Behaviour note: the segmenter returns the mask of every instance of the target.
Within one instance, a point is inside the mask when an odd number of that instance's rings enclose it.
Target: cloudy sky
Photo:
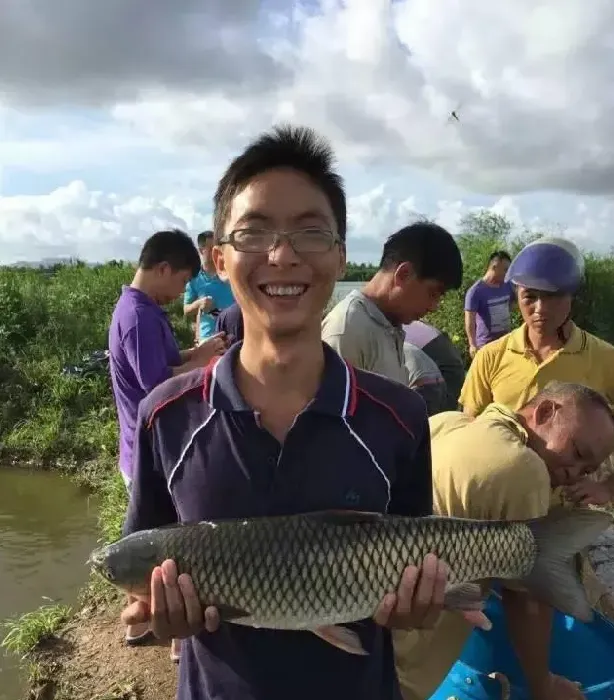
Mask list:
[[[384,237],[417,213],[433,217],[454,232],[462,215],[476,207],[490,208],[527,227],[561,231],[595,251],[610,249],[614,227],[614,7],[612,0],[436,0],[105,0],[2,0],[0,31],[0,263],[69,255],[92,261],[135,256],[146,237],[161,226],[181,226],[194,233],[210,224],[212,192],[229,159],[255,135],[281,120],[313,126],[333,141],[349,195],[349,259],[376,260]],[[448,119],[451,111],[458,110],[459,122]]]

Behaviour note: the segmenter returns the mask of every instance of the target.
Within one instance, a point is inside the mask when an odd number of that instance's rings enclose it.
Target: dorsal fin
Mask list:
[[[325,524],[350,525],[364,523],[374,523],[382,520],[385,516],[381,513],[364,511],[346,510],[328,510],[324,511],[316,511],[302,514],[302,516],[312,520],[318,520]]]

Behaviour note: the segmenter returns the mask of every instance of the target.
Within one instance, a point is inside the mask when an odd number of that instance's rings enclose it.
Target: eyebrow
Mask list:
[[[241,217],[240,217],[236,223],[236,227],[237,227],[248,222],[270,222],[273,218],[257,210],[249,210]],[[316,219],[328,225],[329,223],[328,218],[321,212],[317,210],[307,210],[291,218],[293,221],[299,224],[307,220]]]

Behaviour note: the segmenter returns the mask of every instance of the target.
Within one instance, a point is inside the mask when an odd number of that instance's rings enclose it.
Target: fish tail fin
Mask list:
[[[561,507],[550,511],[545,517],[528,521],[527,525],[531,530],[537,546],[537,556],[532,570],[522,583],[536,596],[565,614],[584,622],[592,621],[592,610],[582,581],[577,563],[576,555],[596,540],[598,536],[614,522],[612,516],[608,512],[583,508],[565,508]]]

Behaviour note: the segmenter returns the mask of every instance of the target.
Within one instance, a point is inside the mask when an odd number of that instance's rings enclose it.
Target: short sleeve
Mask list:
[[[490,358],[488,354],[488,345],[477,351],[472,361],[464,381],[459,398],[459,402],[467,413],[476,416],[480,414],[493,400],[491,385],[490,368]]]
[[[479,293],[477,285],[472,285],[467,291],[465,296],[464,307],[465,311],[473,312],[477,312],[479,308]]]
[[[126,535],[136,531],[158,527],[178,522],[178,516],[168,489],[166,479],[160,463],[155,445],[155,429],[148,425],[148,417],[143,410],[144,405],[142,401],[139,407],[133,453],[132,478],[129,503],[123,527],[123,534]]]
[[[186,285],[184,293],[184,305],[190,304],[194,302],[198,298],[192,281],[189,281]]]
[[[372,367],[373,363],[366,341],[362,333],[358,333],[353,329],[351,324],[348,324],[343,332],[330,333],[324,328],[322,334],[322,340],[325,342],[348,362],[358,368],[373,371]]]

